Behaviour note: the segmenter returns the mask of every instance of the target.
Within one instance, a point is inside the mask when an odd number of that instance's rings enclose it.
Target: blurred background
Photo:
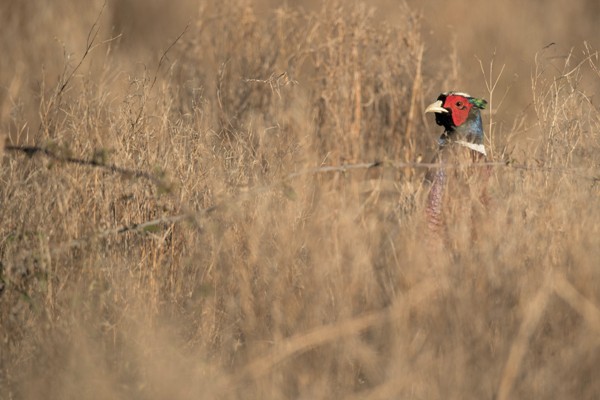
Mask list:
[[[600,18],[600,2],[593,0],[554,0],[546,2],[524,2],[513,0],[499,2],[481,1],[406,0],[410,9],[418,14],[425,47],[424,60],[425,76],[435,76],[435,70],[452,71],[448,87],[439,87],[427,94],[431,99],[444,90],[457,89],[485,98],[487,91],[480,64],[489,75],[490,62],[494,62],[493,79],[502,71],[495,96],[508,94],[501,105],[512,114],[524,111],[531,99],[530,88],[536,54],[551,63],[557,71],[561,71],[568,56],[575,64],[583,59],[585,42],[596,50],[600,45],[598,22]],[[7,0],[0,2],[0,17],[3,32],[0,45],[4,52],[0,62],[0,105],[10,101],[23,84],[33,89],[39,83],[43,71],[49,81],[57,76],[64,65],[63,53],[76,57],[81,55],[90,29],[104,1],[96,0],[84,3],[68,0],[49,2],[32,0],[15,2]],[[210,2],[183,0],[108,0],[101,24],[101,39],[119,36],[114,48],[130,66],[150,65],[185,27],[200,16],[212,13]],[[323,3],[311,0],[279,2],[263,0],[245,2],[253,6],[258,18],[271,18],[274,9],[283,5],[310,11],[318,11]],[[401,23],[407,11],[403,2],[379,0],[368,3],[379,19],[390,24]],[[450,57],[457,61],[458,69],[449,68]],[[595,97],[599,94],[598,88],[590,88]],[[231,7],[244,3],[236,2]]]

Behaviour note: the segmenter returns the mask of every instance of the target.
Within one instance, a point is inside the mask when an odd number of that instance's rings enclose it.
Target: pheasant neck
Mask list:
[[[458,144],[465,147],[477,152],[485,156],[487,156],[487,154],[485,148],[483,144],[479,144],[467,142],[462,140],[458,140],[454,142],[452,142]]]

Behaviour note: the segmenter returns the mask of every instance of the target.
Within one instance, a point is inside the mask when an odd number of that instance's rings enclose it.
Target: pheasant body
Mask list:
[[[425,111],[435,113],[436,124],[444,127],[444,131],[438,141],[438,151],[432,163],[442,165],[428,172],[426,180],[432,184],[428,196],[426,209],[428,226],[431,231],[439,232],[443,226],[443,209],[448,196],[449,186],[453,188],[452,193],[465,190],[465,181],[468,185],[468,179],[458,179],[460,172],[456,166],[468,165],[485,159],[487,155],[483,144],[484,134],[480,110],[486,107],[487,102],[483,99],[479,99],[462,92],[446,92],[439,95],[436,101],[427,107]],[[443,166],[453,166],[452,171]]]

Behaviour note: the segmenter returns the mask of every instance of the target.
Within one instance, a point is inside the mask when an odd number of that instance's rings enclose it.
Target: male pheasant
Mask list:
[[[468,174],[464,174],[464,169],[457,168],[487,159],[487,155],[483,142],[484,134],[480,110],[486,108],[486,100],[472,97],[465,93],[451,91],[440,94],[436,101],[425,109],[425,113],[431,112],[435,113],[436,123],[445,129],[438,141],[439,149],[432,163],[441,164],[441,166],[429,171],[425,179],[431,183],[427,201],[427,219],[430,230],[438,233],[444,224],[442,211],[447,203],[447,197],[467,191],[470,182]],[[487,196],[483,190],[480,197],[484,203]]]

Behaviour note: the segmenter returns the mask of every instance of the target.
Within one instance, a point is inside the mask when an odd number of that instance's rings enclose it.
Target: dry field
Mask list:
[[[0,128],[5,142],[0,172],[0,399],[600,399],[600,63],[596,22],[600,16],[597,1],[556,1],[557,6],[510,1],[470,13],[463,26],[449,23],[470,2],[422,3],[375,2],[373,7],[347,2],[275,6],[265,1],[89,1],[51,1],[0,2]],[[467,193],[455,193],[447,209],[443,243],[435,243],[426,228],[422,161],[431,158],[440,128],[422,111],[442,90],[462,90],[491,101],[483,115],[492,171],[487,208]]]

